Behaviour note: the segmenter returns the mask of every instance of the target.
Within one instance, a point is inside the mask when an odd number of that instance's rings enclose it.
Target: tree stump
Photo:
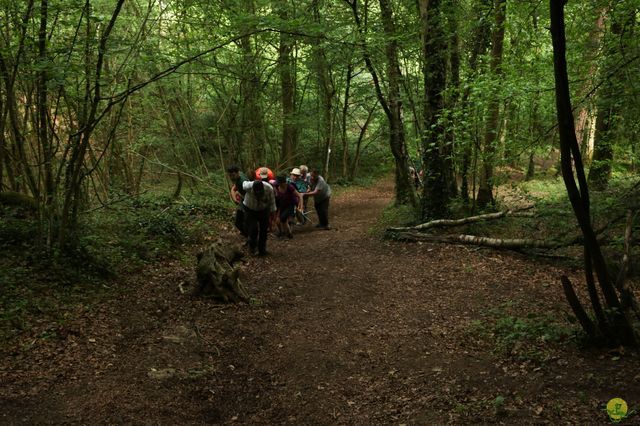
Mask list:
[[[213,244],[202,252],[197,255],[196,280],[196,284],[192,293],[195,296],[201,296],[210,297],[225,303],[237,303],[241,301],[248,302],[250,299],[239,278],[240,270],[240,262],[244,255],[240,248],[236,245],[226,243],[219,239]]]

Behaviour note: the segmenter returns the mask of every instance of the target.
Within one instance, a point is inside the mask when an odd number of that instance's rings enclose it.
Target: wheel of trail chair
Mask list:
[[[299,224],[304,226],[305,225],[311,224],[313,222],[310,216],[311,214],[310,210],[305,212],[297,209],[296,210],[296,219]]]

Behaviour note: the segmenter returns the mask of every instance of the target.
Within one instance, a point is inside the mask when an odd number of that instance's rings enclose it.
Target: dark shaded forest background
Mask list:
[[[549,10],[546,2],[417,0],[270,1],[266,0],[161,1],[0,0],[0,247],[7,255],[0,264],[7,287],[17,287],[25,272],[44,261],[46,275],[62,282],[78,282],[77,274],[105,275],[156,257],[207,232],[208,226],[199,214],[227,215],[230,207],[224,167],[238,163],[245,171],[265,164],[280,173],[303,163],[319,169],[333,185],[373,182],[373,178],[393,173],[397,205],[409,206],[411,223],[496,208],[496,187],[527,181],[557,181],[560,171]],[[637,186],[640,80],[639,0],[616,2],[595,0],[569,2],[566,7],[567,58],[576,134],[592,188],[601,191]],[[409,169],[424,171],[420,184],[415,188]],[[51,271],[70,267],[73,275],[51,275]],[[196,218],[183,227],[182,218]]]

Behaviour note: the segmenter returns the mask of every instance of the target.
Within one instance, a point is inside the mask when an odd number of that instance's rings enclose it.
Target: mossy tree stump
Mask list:
[[[249,297],[239,278],[241,263],[244,254],[238,246],[219,240],[197,255],[196,282],[193,293],[194,296],[201,296],[213,298],[224,303],[237,303],[241,301],[248,302]]]

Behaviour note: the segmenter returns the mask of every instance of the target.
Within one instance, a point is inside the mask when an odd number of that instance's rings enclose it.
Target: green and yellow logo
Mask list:
[[[608,414],[611,421],[615,422],[619,422],[627,416],[628,408],[627,403],[623,399],[619,398],[612,398],[607,404],[606,409]]]

